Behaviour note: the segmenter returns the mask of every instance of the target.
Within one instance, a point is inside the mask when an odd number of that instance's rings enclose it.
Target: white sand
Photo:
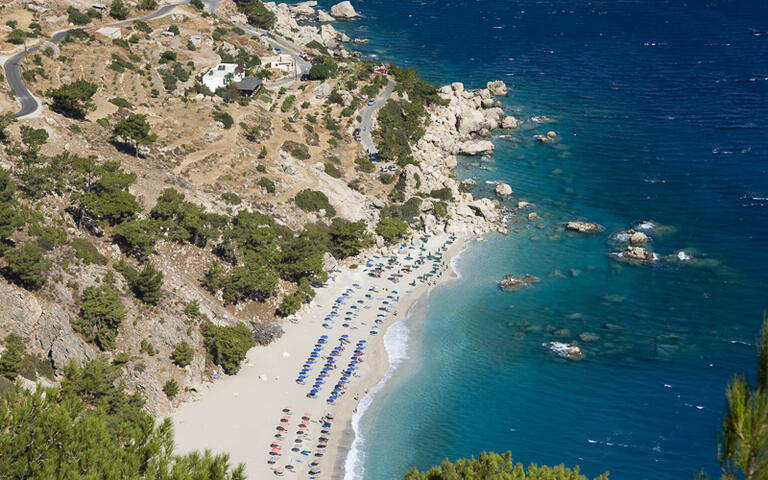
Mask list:
[[[404,273],[397,285],[385,277],[407,264],[414,265],[420,254],[439,253],[449,236],[443,235],[427,240],[425,253],[418,248],[395,251],[400,265],[384,271],[381,278],[370,277],[362,264],[356,269],[343,268],[318,293],[308,310],[301,312],[298,324],[283,322],[285,333],[281,339],[266,347],[256,347],[250,350],[240,372],[206,384],[199,401],[181,405],[172,415],[178,452],[209,449],[230,454],[232,464],[245,463],[249,479],[263,479],[276,477],[275,468],[294,467],[285,472],[285,477],[329,479],[343,477],[340,467],[351,442],[351,419],[359,399],[385,375],[389,364],[383,338],[386,328],[406,313],[414,301],[426,293],[431,286],[450,277],[443,272],[449,270],[450,257],[459,251],[464,242],[459,237],[443,256],[439,276],[432,276],[427,283],[417,282],[416,287],[409,285],[416,277],[430,272],[435,264],[427,259],[411,273]],[[319,355],[327,357],[345,333],[350,341],[336,359],[337,368],[330,371],[316,399],[306,397],[326,360],[320,357],[308,373],[305,386],[296,383],[297,376],[321,336],[328,335],[327,341]],[[325,403],[349,363],[358,340],[366,340],[362,361],[346,386],[345,393],[332,405]],[[281,446],[281,454],[274,465],[267,464],[285,406],[292,410]],[[328,413],[334,415],[327,448],[318,448],[321,426],[318,419]],[[330,330],[322,326],[336,299],[350,288],[354,289],[341,306]],[[306,436],[297,435],[299,423],[306,412],[311,419]],[[346,315],[353,305],[359,306],[358,317],[352,319],[349,327],[343,327]],[[376,336],[369,334],[379,313],[387,315]],[[301,437],[301,449],[311,451],[309,455],[293,452],[294,440]],[[320,475],[310,476],[309,470],[312,461],[319,461]],[[379,311],[385,301],[391,302],[389,312]],[[376,264],[388,260],[369,257]],[[326,452],[321,458],[314,455],[318,452]],[[414,260],[404,260],[410,252]],[[388,295],[401,298],[396,303]],[[379,292],[368,291],[375,286]],[[364,298],[370,292],[372,299]]]

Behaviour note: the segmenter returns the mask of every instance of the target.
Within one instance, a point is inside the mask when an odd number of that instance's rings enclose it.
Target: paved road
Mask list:
[[[373,105],[368,106],[362,110],[361,115],[362,119],[360,125],[361,132],[360,134],[361,140],[360,140],[364,150],[370,154],[378,152],[372,141],[372,123],[373,113],[389,99],[393,92],[396,84],[391,78],[388,78],[388,82],[385,88],[376,99]]]
[[[272,49],[279,48],[285,53],[289,54],[293,59],[297,67],[294,77],[289,78],[274,82],[264,84],[265,88],[276,88],[293,82],[300,79],[302,75],[307,74],[311,67],[311,63],[304,60],[299,55],[303,50],[298,46],[284,38],[276,36],[261,29],[246,25],[238,24],[234,24],[250,34],[260,36],[266,33],[269,35],[266,39]]]
[[[16,114],[17,118],[22,118],[37,112],[41,105],[40,101],[31,93],[24,83],[19,70],[19,66],[21,62],[26,56],[40,48],[40,44],[10,57],[3,65],[6,77],[10,86],[14,92],[21,105],[21,109]],[[101,28],[105,26],[123,26],[138,21],[144,21],[149,20],[163,16],[170,12],[177,6],[189,3],[189,0],[184,0],[177,3],[165,6],[150,14],[109,24],[89,27],[83,30],[88,30],[96,28]],[[74,29],[69,29],[54,33],[49,40],[53,43],[59,43],[64,39],[69,31]]]

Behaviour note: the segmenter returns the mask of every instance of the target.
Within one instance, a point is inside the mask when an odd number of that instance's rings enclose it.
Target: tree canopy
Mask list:
[[[404,476],[402,480],[523,480],[527,479],[536,480],[589,480],[586,476],[579,473],[579,468],[570,469],[562,465],[552,467],[530,464],[526,470],[521,463],[514,463],[510,452],[501,455],[492,453],[482,453],[476,458],[460,459],[453,463],[446,459],[441,465],[424,472],[420,472],[415,468]],[[608,480],[608,473],[599,476],[594,480]]]
[[[45,94],[52,99],[51,109],[66,116],[80,119],[85,117],[86,113],[95,107],[91,99],[98,89],[97,85],[82,79],[79,79],[68,85],[63,85],[57,89],[49,89]]]
[[[113,129],[113,140],[117,142],[131,145],[134,150],[134,154],[138,156],[138,147],[141,145],[147,145],[156,141],[157,136],[150,132],[150,126],[146,119],[148,117],[144,114],[133,114],[118,122]]]
[[[275,14],[266,8],[261,0],[235,0],[235,3],[239,11],[246,16],[249,24],[262,28],[268,29],[275,25],[276,19]]]
[[[121,478],[163,480],[245,480],[244,465],[230,468],[228,455],[214,455],[210,452],[174,455],[172,422],[168,419],[158,422],[141,408],[145,402],[139,393],[129,394],[115,384],[121,368],[109,364],[104,358],[97,358],[80,369],[73,363],[68,366],[60,388],[39,386],[33,391],[18,385],[0,397],[0,465],[0,478],[12,480],[35,479],[72,480],[106,478]]]

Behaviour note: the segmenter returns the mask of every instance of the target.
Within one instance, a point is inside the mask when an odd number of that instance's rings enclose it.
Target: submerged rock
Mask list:
[[[624,252],[622,252],[626,258],[643,262],[649,262],[655,259],[653,252],[651,252],[642,247],[628,246]]]
[[[519,290],[540,282],[539,278],[530,274],[526,274],[521,276],[508,274],[498,283],[500,289],[507,291]]]
[[[578,335],[579,340],[583,342],[588,343],[599,341],[600,337],[596,334],[591,332],[584,332]]]

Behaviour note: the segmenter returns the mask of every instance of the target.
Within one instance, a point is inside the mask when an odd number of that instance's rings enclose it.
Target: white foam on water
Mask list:
[[[382,390],[400,364],[408,358],[409,329],[404,321],[409,318],[412,311],[417,302],[415,302],[405,317],[399,321],[395,322],[386,332],[384,336],[384,343],[389,358],[390,366],[383,378],[375,385],[369,391],[360,401],[352,418],[352,426],[354,433],[354,439],[351,445],[345,461],[344,472],[344,480],[355,480],[363,478],[364,470],[364,444],[365,440],[360,431],[360,422],[363,416],[374,400],[377,393]]]
[[[636,229],[643,230],[650,230],[654,228],[655,228],[655,226],[652,222],[648,221],[644,222],[640,222],[636,227]]]
[[[692,257],[684,251],[683,252],[682,250],[678,252],[677,255],[678,260],[682,261],[686,261],[691,259]]]
[[[364,478],[365,439],[360,430],[360,423],[362,418],[375,399],[377,393],[382,390],[402,363],[409,358],[408,352],[410,333],[407,323],[419,302],[428,298],[429,294],[413,303],[404,317],[390,326],[384,336],[384,343],[389,360],[390,366],[383,378],[375,385],[369,391],[360,401],[352,418],[352,428],[355,436],[344,463],[344,480],[358,480]],[[451,259],[450,265],[457,278],[462,278],[457,269],[455,264],[469,247],[469,243]]]

